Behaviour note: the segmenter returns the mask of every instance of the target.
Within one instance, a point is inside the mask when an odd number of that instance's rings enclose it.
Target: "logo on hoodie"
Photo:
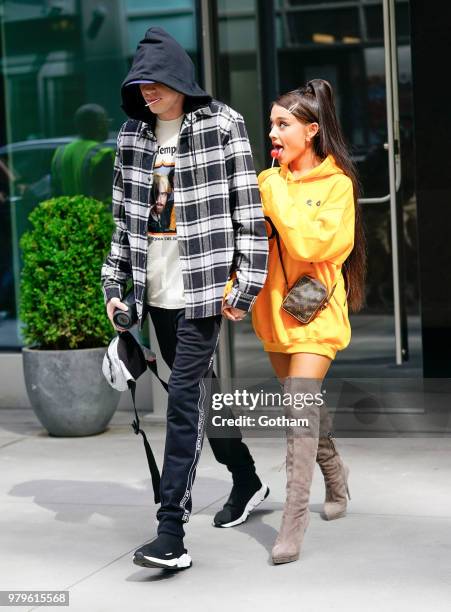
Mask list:
[[[313,204],[313,200],[309,199],[306,202],[306,203],[308,206],[312,206]],[[315,205],[319,207],[321,204],[321,200],[317,200],[319,201],[316,201]]]

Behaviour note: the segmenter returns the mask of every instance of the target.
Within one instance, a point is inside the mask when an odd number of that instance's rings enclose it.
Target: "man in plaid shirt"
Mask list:
[[[266,279],[267,263],[267,238],[256,177],[244,121],[237,112],[208,95],[194,80],[194,66],[183,48],[161,28],[150,28],[138,46],[131,69],[122,86],[122,107],[128,116],[118,135],[113,184],[113,213],[116,225],[109,253],[102,268],[102,283],[110,321],[116,308],[127,309],[121,301],[127,281],[132,277],[140,327],[149,312],[154,326],[163,358],[172,370],[169,382],[166,443],[160,490],[161,506],[158,512],[158,538],[135,552],[134,562],[145,567],[182,568],[191,566],[191,560],[183,545],[184,529],[192,508],[191,491],[201,450],[209,404],[213,361],[223,316],[234,321],[240,321],[251,308]],[[226,505],[215,517],[215,525],[223,527],[241,523],[270,492],[256,474],[253,459],[240,437],[211,438],[210,443],[217,460],[226,465],[232,474],[234,485]]]

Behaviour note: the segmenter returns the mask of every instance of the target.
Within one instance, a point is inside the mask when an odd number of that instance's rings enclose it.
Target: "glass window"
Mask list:
[[[313,78],[323,78],[331,82],[335,92],[338,114],[358,168],[365,198],[385,196],[389,192],[387,154],[386,148],[387,132],[384,39],[382,2],[367,3],[362,0],[347,3],[347,8],[331,6],[331,2],[281,2],[278,14],[278,62],[280,91],[288,91]],[[396,7],[399,74],[399,96],[402,166],[402,192],[406,221],[404,229],[409,258],[414,254],[416,217],[413,188],[412,102],[408,2],[398,0]],[[389,207],[387,203],[363,205],[369,245],[368,309],[393,314]],[[408,308],[411,313],[418,311],[418,288],[416,282],[416,266],[407,266],[407,284]],[[325,34],[324,38],[315,38],[315,32]]]
[[[326,44],[332,44],[350,39],[354,42],[360,42],[359,14],[357,10],[352,8],[341,9],[327,11],[317,10],[286,12],[285,16],[287,23],[287,27],[285,33],[285,44],[293,45],[305,43]]]
[[[329,80],[334,89],[338,115],[358,169],[365,198],[385,197],[389,193],[387,139],[384,33],[382,0],[317,1],[307,0],[277,0],[275,22],[279,92],[289,91],[316,77]],[[416,358],[419,354],[418,320],[419,302],[417,265],[416,229],[416,206],[414,189],[412,84],[410,50],[408,0],[396,0],[396,32],[398,53],[401,166],[402,179],[398,195],[402,212],[400,252],[405,280],[402,290],[408,316],[409,340]],[[352,319],[354,344],[344,355],[345,360],[359,362],[363,346],[376,346],[375,363],[390,362],[394,357],[392,257],[389,202],[362,204],[368,247],[367,308]],[[244,9],[227,14],[226,2],[222,2],[222,20],[228,19],[227,54],[221,62],[222,87],[231,87],[229,100],[241,101],[239,87],[233,88],[233,71],[243,70],[245,56],[252,66],[253,56],[246,46],[237,50],[238,32],[244,32],[244,21],[249,17]],[[255,338],[249,318],[233,328],[235,371],[249,376],[270,375],[271,370],[259,343]],[[263,137],[253,136],[254,146],[267,150],[269,146],[268,131],[269,117],[262,116]],[[242,103],[248,119],[255,97],[243,95]],[[259,37],[248,30],[249,41]],[[259,164],[259,148],[255,158]],[[259,68],[262,72],[267,69],[264,65]]]
[[[39,202],[55,194],[58,182],[54,177],[58,172],[52,164],[57,149],[84,140],[79,132],[80,122],[75,122],[76,111],[87,104],[96,105],[97,115],[82,114],[82,121],[89,123],[92,129],[87,137],[102,147],[101,186],[98,193],[105,193],[106,203],[111,197],[111,174],[117,131],[126,118],[120,107],[120,85],[126,74],[139,41],[150,26],[161,26],[168,30],[190,54],[197,67],[199,61],[195,0],[166,0],[164,6],[155,0],[104,0],[100,3],[94,0],[55,2],[5,0],[0,17],[3,59],[1,76],[4,84],[4,114],[0,116],[2,140],[0,144],[0,348],[20,348],[22,342],[17,314],[20,301],[19,284],[21,265],[19,242],[21,236],[28,226],[28,215]],[[104,171],[108,163],[109,171]]]
[[[245,119],[256,167],[260,170],[264,165],[264,160],[262,134],[263,130],[261,104],[256,99],[256,92],[260,91],[258,68],[256,6],[255,0],[235,1],[219,0],[218,5],[219,31],[219,39],[218,86],[217,97],[241,113]]]

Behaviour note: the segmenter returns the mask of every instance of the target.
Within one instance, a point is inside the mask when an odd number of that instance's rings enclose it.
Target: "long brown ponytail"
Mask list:
[[[354,248],[344,263],[345,281],[349,292],[348,299],[350,310],[357,313],[365,303],[366,245],[361,208],[358,199],[361,191],[356,169],[350,157],[336,113],[332,88],[327,81],[320,79],[312,79],[305,86],[282,95],[273,103],[288,109],[299,120],[304,123],[318,122],[319,130],[312,141],[315,153],[320,159],[324,159],[330,154],[334,157],[336,164],[351,180],[353,184],[355,207],[355,227]]]

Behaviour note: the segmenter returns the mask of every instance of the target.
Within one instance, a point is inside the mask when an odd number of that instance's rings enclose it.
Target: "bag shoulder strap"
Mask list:
[[[133,406],[135,415],[135,419],[132,423],[132,427],[136,435],[141,434],[143,441],[150,473],[154,495],[154,500],[156,504],[161,503],[159,491],[160,487],[160,474],[156,463],[155,458],[145,432],[141,427],[136,405],[136,401],[135,397],[136,393],[136,381],[128,381],[128,386],[131,393]],[[156,359],[153,360],[146,360],[147,366],[156,376],[167,392],[168,390],[168,384],[159,377],[157,366]]]
[[[128,385],[130,390],[135,414],[135,418],[132,424],[135,435],[141,434],[142,436],[146,454],[151,477],[154,494],[154,500],[156,504],[160,503],[160,496],[159,492],[160,484],[160,474],[151,448],[146,435],[140,426],[140,422],[136,407],[135,395],[136,391],[136,381],[128,381]]]
[[[282,256],[280,242],[280,236],[271,218],[265,215],[265,219],[271,227],[272,234],[268,238],[270,239],[275,237],[278,251],[278,254],[282,269],[284,277],[287,294],[289,289],[288,281],[286,272]],[[332,288],[326,300],[326,305],[330,301],[337,285],[335,284]]]
[[[269,216],[264,216],[265,220],[267,221],[271,228],[272,232],[268,239],[275,237],[278,251],[278,254],[282,269],[284,277],[287,293],[289,289],[287,277],[285,268],[281,252],[279,232],[277,230],[272,220]]]

